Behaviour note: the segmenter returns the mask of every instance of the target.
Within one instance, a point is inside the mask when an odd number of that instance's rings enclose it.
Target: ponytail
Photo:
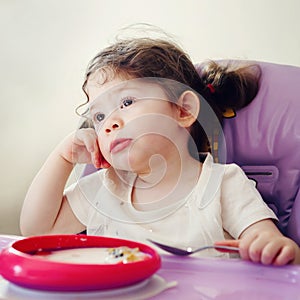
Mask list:
[[[211,61],[201,67],[201,72],[200,76],[204,86],[204,90],[202,91],[202,95],[213,103],[222,115],[229,109],[236,111],[248,105],[255,97],[259,88],[259,81],[261,74],[261,70],[259,66],[255,64],[241,65],[240,63],[235,66],[231,63],[225,64]]]
[[[242,64],[239,60],[234,64],[230,62],[226,64],[223,61],[219,62],[210,61],[206,63],[196,66],[197,74],[194,78],[192,87],[203,96],[214,112],[220,124],[224,124],[222,119],[235,116],[236,111],[243,108],[252,102],[258,92],[261,74],[261,70],[258,64]],[[190,152],[196,159],[200,152],[213,152],[217,151],[215,147],[217,140],[218,133],[221,128],[212,119],[208,109],[202,105],[200,111],[199,118],[200,122],[196,122],[192,125],[191,132],[192,140],[196,145],[199,153],[193,153],[190,146]],[[205,124],[207,128],[204,129],[201,124]]]

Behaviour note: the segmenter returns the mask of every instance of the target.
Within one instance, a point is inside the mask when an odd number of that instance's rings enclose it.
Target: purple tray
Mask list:
[[[295,299],[300,299],[300,266],[294,266],[290,265],[282,267],[266,266],[236,259],[224,260],[209,258],[203,259],[188,257],[162,256],[162,268],[156,273],[168,281],[177,281],[178,285],[174,288],[168,290],[153,299],[224,299],[232,300],[251,299],[268,299],[272,300]]]

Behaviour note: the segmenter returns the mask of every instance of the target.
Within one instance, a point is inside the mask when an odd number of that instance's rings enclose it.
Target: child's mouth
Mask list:
[[[133,139],[125,138],[121,138],[113,141],[110,145],[110,153],[114,154],[119,152],[126,148],[127,146],[131,144],[132,140]]]

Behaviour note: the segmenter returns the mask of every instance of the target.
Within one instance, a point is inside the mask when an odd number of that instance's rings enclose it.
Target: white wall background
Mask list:
[[[168,0],[126,0],[0,0],[0,116],[1,147],[0,164],[0,233],[19,234],[18,223],[20,210],[27,188],[48,154],[61,139],[78,126],[78,119],[73,110],[84,98],[81,88],[82,81],[87,63],[95,54],[111,40],[120,28],[138,22],[146,22],[160,27],[173,35],[190,55],[195,63],[210,58],[235,58],[260,60],[300,66],[300,20],[299,16],[300,4],[299,0],[184,0],[180,1]]]

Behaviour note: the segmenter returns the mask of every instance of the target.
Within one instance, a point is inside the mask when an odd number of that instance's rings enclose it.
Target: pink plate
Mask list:
[[[13,283],[24,287],[42,290],[65,291],[75,291],[102,290],[123,287],[137,283],[148,278],[156,272],[161,267],[161,259],[155,250],[144,244],[132,241],[106,237],[79,235],[51,235],[43,236],[29,237],[15,242],[1,251],[0,258],[0,272],[3,277]],[[31,254],[40,251],[48,251],[78,248],[103,247],[119,247],[126,246],[130,248],[139,248],[139,250],[149,255],[149,258],[139,261],[127,263],[107,264],[85,264],[69,263],[50,261],[38,256]]]

